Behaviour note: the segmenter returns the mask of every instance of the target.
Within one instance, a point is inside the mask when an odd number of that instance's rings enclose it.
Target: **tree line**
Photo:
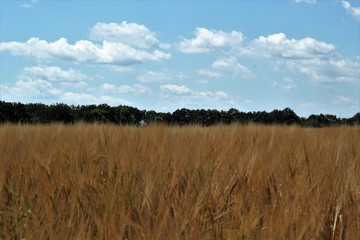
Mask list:
[[[69,105],[62,103],[47,105],[40,103],[29,103],[25,104],[21,103],[0,101],[0,123],[46,124],[50,123],[59,122],[69,124],[78,122],[97,123],[107,123],[133,125],[143,125],[151,123],[162,123],[172,125],[183,125],[196,124],[205,126],[209,126],[217,124],[227,124],[238,123],[245,124],[249,123],[270,124],[295,124],[303,126],[316,127],[339,125],[347,125],[360,124],[360,112],[349,118],[340,118],[335,115],[327,114],[313,114],[308,117],[299,117],[292,109],[288,108],[281,110],[276,109],[270,112],[263,111],[243,112],[231,107],[228,111],[209,109],[208,110],[202,109],[192,110],[184,108],[176,110],[172,113],[168,113],[140,110],[134,107],[121,105],[117,106],[110,106],[106,104],[94,105]]]

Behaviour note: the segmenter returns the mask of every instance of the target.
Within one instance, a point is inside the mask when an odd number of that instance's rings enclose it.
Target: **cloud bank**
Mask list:
[[[13,41],[0,43],[0,52],[6,51],[17,56],[25,56],[33,58],[39,61],[59,60],[68,61],[79,63],[96,64],[103,64],[125,66],[151,61],[163,61],[171,58],[171,54],[155,48],[150,50],[151,45],[155,47],[159,42],[151,31],[144,26],[133,23],[124,22],[120,24],[111,23],[109,24],[99,23],[94,26],[91,31],[91,38],[97,40],[101,40],[101,43],[96,43],[86,40],[79,40],[73,44],[69,43],[66,38],[61,38],[54,42],[50,42],[36,38],[31,38],[25,42],[19,42]]]
[[[355,82],[359,75],[358,70],[360,66],[360,62],[358,58],[352,59],[346,59],[341,57],[336,51],[336,47],[332,44],[327,43],[308,37],[301,39],[290,39],[283,33],[278,33],[265,36],[261,36],[255,39],[247,46],[243,47],[238,50],[240,55],[250,57],[261,60],[269,60],[278,70],[285,69],[289,70],[296,74],[300,74],[305,76],[313,83]]]

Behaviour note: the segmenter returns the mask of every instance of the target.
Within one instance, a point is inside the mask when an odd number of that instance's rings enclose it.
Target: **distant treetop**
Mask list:
[[[77,122],[123,124],[145,126],[150,123],[160,123],[172,125],[183,125],[194,124],[208,126],[218,124],[229,124],[236,123],[245,124],[249,123],[268,124],[284,124],[288,125],[295,124],[303,126],[315,127],[341,125],[346,125],[360,124],[360,113],[356,113],[353,117],[347,118],[338,118],[337,116],[328,114],[311,115],[307,118],[298,116],[292,109],[288,108],[281,110],[276,109],[270,112],[261,111],[253,112],[243,112],[231,107],[228,111],[221,111],[214,109],[200,109],[192,110],[184,108],[176,110],[172,113],[168,113],[140,110],[134,107],[121,105],[117,106],[110,106],[106,104],[94,105],[69,105],[62,103],[47,105],[40,103],[30,103],[26,104],[20,103],[0,101],[0,123],[18,123],[35,124],[59,122],[69,124]]]

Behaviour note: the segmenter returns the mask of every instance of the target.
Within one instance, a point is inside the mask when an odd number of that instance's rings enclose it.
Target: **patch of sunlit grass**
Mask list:
[[[182,127],[153,125],[143,128],[128,126],[75,124],[66,126],[54,124],[45,126],[11,125],[0,125],[0,239],[204,239],[358,239],[360,235],[359,215],[360,209],[360,150],[359,145],[360,127],[339,127],[315,129],[286,126],[236,125],[207,127],[193,126]]]

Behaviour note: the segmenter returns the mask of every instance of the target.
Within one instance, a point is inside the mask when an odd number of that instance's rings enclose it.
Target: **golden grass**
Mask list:
[[[248,125],[217,126],[206,128],[195,126],[184,127],[150,126],[143,128],[106,125],[93,125],[79,124],[68,126],[58,124],[45,126],[5,125],[0,126],[0,239],[360,239],[360,127],[339,127],[315,129],[295,127]]]

